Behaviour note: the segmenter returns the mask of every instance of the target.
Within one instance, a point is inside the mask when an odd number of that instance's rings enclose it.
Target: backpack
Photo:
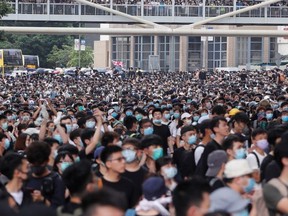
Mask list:
[[[255,191],[254,195],[253,196],[253,200],[255,207],[257,210],[257,216],[268,216],[270,215],[264,199],[263,192],[262,188],[260,189]],[[282,196],[286,197],[288,196],[288,192],[286,186],[278,179],[280,178],[275,178],[271,180],[266,184],[269,184],[273,186],[278,189]],[[280,213],[276,213],[276,216],[281,216],[281,214]]]
[[[258,156],[254,151],[250,153],[253,154],[256,158],[257,163],[259,170],[260,168],[260,161]]]

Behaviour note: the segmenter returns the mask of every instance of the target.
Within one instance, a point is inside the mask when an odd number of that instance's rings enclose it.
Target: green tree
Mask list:
[[[79,51],[75,51],[73,46],[67,46],[67,45],[62,47],[62,49],[57,47],[58,46],[54,46],[51,52],[48,56],[48,62],[52,64],[53,64],[54,67],[74,67],[79,65]],[[93,58],[93,51],[91,47],[86,47],[86,51],[80,51],[80,58],[81,60],[80,67],[87,67],[93,64],[94,59]]]
[[[88,67],[92,65],[94,61],[93,52],[92,48],[88,46],[87,45],[85,51],[80,51],[80,59],[81,59],[80,63],[80,67]],[[72,66],[78,66],[79,64],[79,51],[75,51],[72,46],[72,52],[71,52],[69,57],[70,59],[68,63],[67,62],[67,66],[71,67]]]
[[[12,12],[12,8],[10,6],[7,2],[7,0],[0,0],[0,19],[4,16]]]

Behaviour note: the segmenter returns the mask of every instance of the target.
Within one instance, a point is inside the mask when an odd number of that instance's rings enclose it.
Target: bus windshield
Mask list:
[[[21,50],[13,49],[4,49],[3,52],[3,60],[4,66],[23,66],[22,53],[22,51]]]
[[[39,66],[39,58],[38,56],[28,55],[24,55],[24,66],[29,69],[37,69]]]

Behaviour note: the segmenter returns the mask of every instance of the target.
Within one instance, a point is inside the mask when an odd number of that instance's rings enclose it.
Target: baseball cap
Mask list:
[[[240,110],[236,108],[234,108],[230,110],[229,113],[230,116],[233,116],[240,112]]]
[[[211,203],[209,211],[212,212],[221,210],[230,213],[235,213],[240,212],[240,211],[245,209],[250,202],[248,199],[243,199],[239,193],[228,187],[224,187],[215,191],[210,195],[210,199]]]
[[[190,118],[191,116],[192,115],[186,112],[181,115],[181,120],[183,120],[185,118]]]
[[[167,191],[167,189],[164,182],[163,178],[159,177],[151,177],[144,181],[142,188],[145,199],[149,200],[149,201],[158,199],[159,198],[163,195],[165,195]]]
[[[207,162],[208,168],[207,173],[206,171],[206,176],[212,177],[216,176],[221,168],[222,164],[227,162],[228,160],[228,158],[226,152],[223,150],[216,150],[209,154]]]
[[[230,161],[226,164],[224,172],[224,176],[227,178],[234,178],[242,176],[249,174],[251,174],[253,171],[249,165],[248,161],[245,159],[235,159]]]

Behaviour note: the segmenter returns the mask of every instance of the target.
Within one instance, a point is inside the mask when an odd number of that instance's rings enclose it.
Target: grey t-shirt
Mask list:
[[[274,186],[270,184],[266,184],[263,189],[263,193],[264,199],[266,203],[266,205],[269,211],[269,215],[271,216],[275,216],[275,215],[280,212],[277,212],[277,206],[280,200],[284,197],[278,189]],[[285,184],[285,186],[288,191],[288,188]],[[282,215],[284,216],[284,214],[280,214]]]

